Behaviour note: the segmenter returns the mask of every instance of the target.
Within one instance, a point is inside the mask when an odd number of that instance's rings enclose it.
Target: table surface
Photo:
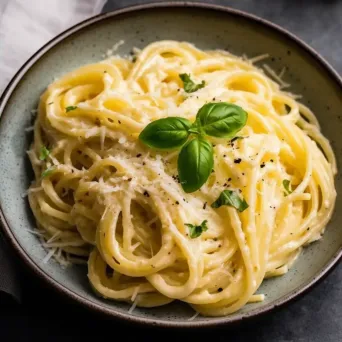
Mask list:
[[[340,263],[327,278],[306,295],[295,302],[255,321],[227,329],[219,328],[206,331],[167,331],[168,336],[186,340],[203,340],[211,337],[218,341],[267,341],[288,342],[292,341],[329,342],[342,341],[342,267]],[[77,341],[83,339],[82,335],[98,337],[108,331],[116,338],[118,334],[132,327],[120,322],[110,320],[90,313],[48,289],[23,269],[21,279],[23,287],[23,303],[18,305],[0,298],[0,335],[4,341],[36,341],[42,339],[49,341]],[[258,15],[282,26],[303,39],[325,57],[341,75],[342,73],[342,0],[299,0],[295,1],[285,0],[222,0],[205,2],[231,6]],[[137,327],[133,329],[139,336],[139,340],[153,341],[165,336],[165,330]],[[103,10],[105,12],[129,5],[148,2],[140,0],[108,0]],[[76,318],[81,320],[76,323]]]

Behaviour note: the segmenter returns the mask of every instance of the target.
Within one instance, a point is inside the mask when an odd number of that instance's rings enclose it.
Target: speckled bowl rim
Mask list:
[[[313,278],[286,295],[260,309],[255,309],[251,312],[238,314],[233,317],[229,316],[215,318],[211,318],[207,321],[192,321],[176,322],[164,320],[157,321],[151,318],[145,318],[115,311],[115,307],[112,309],[106,308],[80,295],[73,291],[68,289],[40,268],[23,249],[11,230],[2,210],[0,202],[0,222],[3,226],[3,230],[7,239],[20,257],[32,271],[53,288],[56,290],[81,304],[87,308],[106,315],[116,318],[123,319],[129,322],[162,327],[189,328],[212,327],[226,325],[243,321],[256,317],[274,310],[295,299],[304,294],[320,281],[324,279],[342,258],[342,246],[327,264],[324,268],[319,271]],[[103,20],[124,14],[157,8],[190,8],[214,10],[223,13],[243,18],[262,25],[266,28],[274,31],[291,40],[317,60],[330,76],[332,81],[335,81],[342,91],[342,79],[329,63],[313,49],[293,34],[275,24],[251,14],[228,7],[210,4],[189,2],[162,2],[158,3],[150,3],[142,5],[136,5],[123,8],[110,12],[94,16],[75,25],[56,36],[42,47],[33,55],[28,60],[19,70],[12,79],[4,91],[0,99],[0,125],[2,121],[2,114],[11,95],[18,84],[29,69],[44,55],[53,47],[71,35]]]

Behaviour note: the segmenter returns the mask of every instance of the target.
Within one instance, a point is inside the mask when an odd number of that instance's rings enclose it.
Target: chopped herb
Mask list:
[[[189,227],[189,233],[191,238],[193,239],[198,237],[204,232],[208,230],[207,224],[207,220],[204,220],[200,225],[186,224],[185,225]]]
[[[190,75],[191,74],[179,74],[180,79],[183,81],[184,88],[185,92],[190,93],[194,92],[204,87],[205,87],[205,83],[204,79],[200,84],[196,84],[191,80]]]
[[[41,176],[43,177],[41,178],[44,178],[50,175],[54,172],[55,168],[55,166],[52,166],[48,168],[43,172]]]
[[[47,160],[45,159],[49,156],[50,152],[45,146],[42,146],[40,152],[39,160],[44,161],[42,160]]]
[[[237,193],[231,190],[223,190],[220,195],[215,202],[212,203],[211,207],[214,208],[218,208],[224,205],[231,206],[235,208],[240,212],[242,212],[248,208],[248,206],[247,202],[243,199],[241,199]]]
[[[234,159],[234,163],[238,164],[241,163],[242,159],[240,158],[236,158],[238,159]]]
[[[289,180],[283,180],[283,183],[282,181],[285,190],[284,192],[284,196],[286,196],[292,193],[291,185]]]
[[[70,111],[74,110],[78,108],[77,106],[69,106],[65,108],[66,112],[66,113]]]

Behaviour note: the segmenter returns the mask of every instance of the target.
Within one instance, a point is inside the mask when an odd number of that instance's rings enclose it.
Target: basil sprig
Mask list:
[[[191,74],[187,74],[183,73],[185,74],[179,74],[179,76],[183,83],[183,85],[185,92],[190,93],[194,92],[204,87],[205,87],[205,82],[203,79],[201,83],[197,84],[196,84],[191,80],[190,75]]]
[[[218,208],[224,205],[231,206],[235,208],[240,212],[242,212],[248,208],[249,207],[246,201],[240,197],[237,193],[237,192],[230,190],[223,190],[220,195],[215,202],[214,201],[211,205],[212,208]]]
[[[205,220],[199,225],[188,224],[184,224],[188,227],[189,227],[189,234],[190,238],[194,239],[195,238],[199,237],[202,233],[208,230],[207,224],[207,220]]]
[[[139,136],[139,138],[143,143],[151,148],[166,150],[176,149],[182,147],[181,151],[178,158],[178,170],[180,182],[184,191],[188,193],[198,190],[207,180],[213,168],[214,162],[212,144],[206,140],[206,136],[211,136],[221,138],[232,137],[245,126],[247,119],[247,113],[241,107],[225,102],[219,103],[210,103],[206,104],[199,109],[194,124],[185,118],[175,117],[164,118],[152,122],[146,126]]]

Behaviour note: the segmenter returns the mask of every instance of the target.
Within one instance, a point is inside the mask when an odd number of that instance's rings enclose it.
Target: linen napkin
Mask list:
[[[66,29],[83,20],[101,12],[107,0],[0,0],[0,95],[16,72],[31,55],[52,38]],[[16,266],[13,260],[12,252],[4,241],[0,230],[0,292],[6,293],[10,295],[18,301],[21,299],[21,294]]]

